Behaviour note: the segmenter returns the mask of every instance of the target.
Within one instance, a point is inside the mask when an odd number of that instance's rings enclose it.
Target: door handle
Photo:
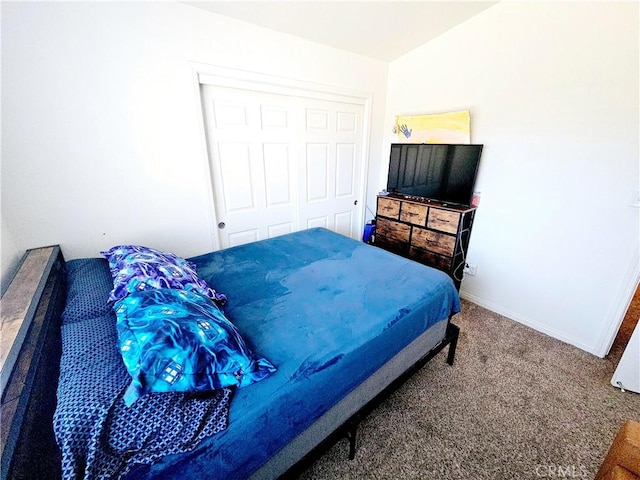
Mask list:
[[[355,200],[354,203],[354,205],[357,205],[358,204],[358,200]]]
[[[218,228],[220,229],[224,229],[226,226],[227,225],[223,222],[219,222],[218,224]]]

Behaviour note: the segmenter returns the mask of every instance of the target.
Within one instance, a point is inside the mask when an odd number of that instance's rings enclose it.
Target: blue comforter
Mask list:
[[[133,405],[142,410],[124,410],[121,396],[130,381],[116,347],[115,317],[105,301],[112,286],[107,263],[104,259],[86,259],[68,262],[71,280],[62,328],[65,348],[62,359],[59,399],[55,428],[64,456],[63,467],[69,478],[88,476],[107,477],[128,473],[126,478],[191,479],[245,479],[425,330],[460,310],[459,298],[451,280],[446,274],[323,229],[314,229],[191,258],[200,276],[214,288],[228,295],[225,311],[252,349],[269,359],[278,369],[270,378],[234,391],[230,407],[231,390],[225,389],[208,395],[148,394]]]
[[[133,469],[129,478],[196,478],[239,479],[248,477],[290,441],[420,334],[460,309],[459,298],[450,278],[444,273],[323,229],[313,229],[212,253],[190,259],[197,265],[198,273],[214,288],[227,294],[229,300],[225,310],[252,348],[270,360],[278,369],[274,375],[258,383],[236,391],[230,408],[229,428],[203,441],[194,450],[178,455],[169,455],[152,465]]]

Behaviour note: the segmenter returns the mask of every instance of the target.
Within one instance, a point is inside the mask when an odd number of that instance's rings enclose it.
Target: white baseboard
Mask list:
[[[588,345],[547,326],[539,323],[495,304],[489,302],[466,291],[460,291],[460,297],[473,303],[505,317],[559,340],[572,345],[594,355],[599,356],[594,345]]]

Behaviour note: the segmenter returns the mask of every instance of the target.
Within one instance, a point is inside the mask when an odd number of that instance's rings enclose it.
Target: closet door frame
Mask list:
[[[362,186],[358,200],[360,207],[357,218],[357,230],[361,232],[365,224],[367,180],[372,103],[373,95],[368,92],[338,88],[333,86],[252,72],[193,62],[192,69],[195,98],[197,102],[198,123],[202,156],[203,172],[207,179],[209,226],[212,250],[219,250],[221,247],[217,230],[218,221],[214,202],[213,179],[207,144],[207,135],[201,85],[209,85],[247,90],[266,93],[272,93],[296,97],[358,104],[362,106],[364,112],[361,156],[362,168],[360,174],[360,182]]]

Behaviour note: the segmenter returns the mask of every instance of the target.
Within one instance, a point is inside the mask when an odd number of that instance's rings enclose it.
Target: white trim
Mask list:
[[[208,206],[210,213],[210,225],[213,250],[220,249],[219,239],[216,229],[217,221],[213,191],[213,182],[206,135],[206,124],[204,118],[201,85],[211,85],[298,97],[349,103],[363,106],[364,112],[363,124],[362,147],[361,189],[358,201],[359,212],[356,229],[361,232],[364,227],[366,212],[367,177],[369,169],[369,150],[373,94],[369,92],[351,90],[333,86],[240,70],[195,62],[191,62],[196,92],[197,107],[200,113],[198,121],[203,152],[205,169],[208,180],[207,192],[209,196]]]
[[[206,178],[206,192],[208,196],[207,202],[207,208],[208,212],[207,219],[209,224],[211,247],[212,252],[221,249],[218,235],[216,231],[217,217],[213,200],[214,196],[213,187],[213,178],[210,165],[207,139],[206,132],[206,126],[203,107],[202,93],[198,77],[198,72],[196,68],[192,68],[192,73],[195,96],[196,100],[197,122],[199,130],[201,153],[204,159],[203,166],[203,173]]]
[[[581,342],[572,337],[568,336],[563,333],[506,309],[490,302],[488,302],[479,297],[464,291],[460,291],[460,297],[498,314],[522,324],[540,332],[593,354],[596,354],[592,345],[588,345]]]
[[[372,100],[372,94],[368,92],[356,91],[328,85],[253,72],[233,69],[211,65],[193,62],[193,67],[198,76],[200,84],[251,90],[268,93],[283,94],[289,96],[302,97],[363,105]]]
[[[369,154],[370,134],[372,118],[372,107],[373,95],[368,93],[364,105],[364,109],[362,149],[362,168],[360,181],[362,186],[360,198],[358,200],[360,208],[360,220],[358,224],[360,234],[362,235],[367,216],[367,193],[368,189],[369,161]]]

